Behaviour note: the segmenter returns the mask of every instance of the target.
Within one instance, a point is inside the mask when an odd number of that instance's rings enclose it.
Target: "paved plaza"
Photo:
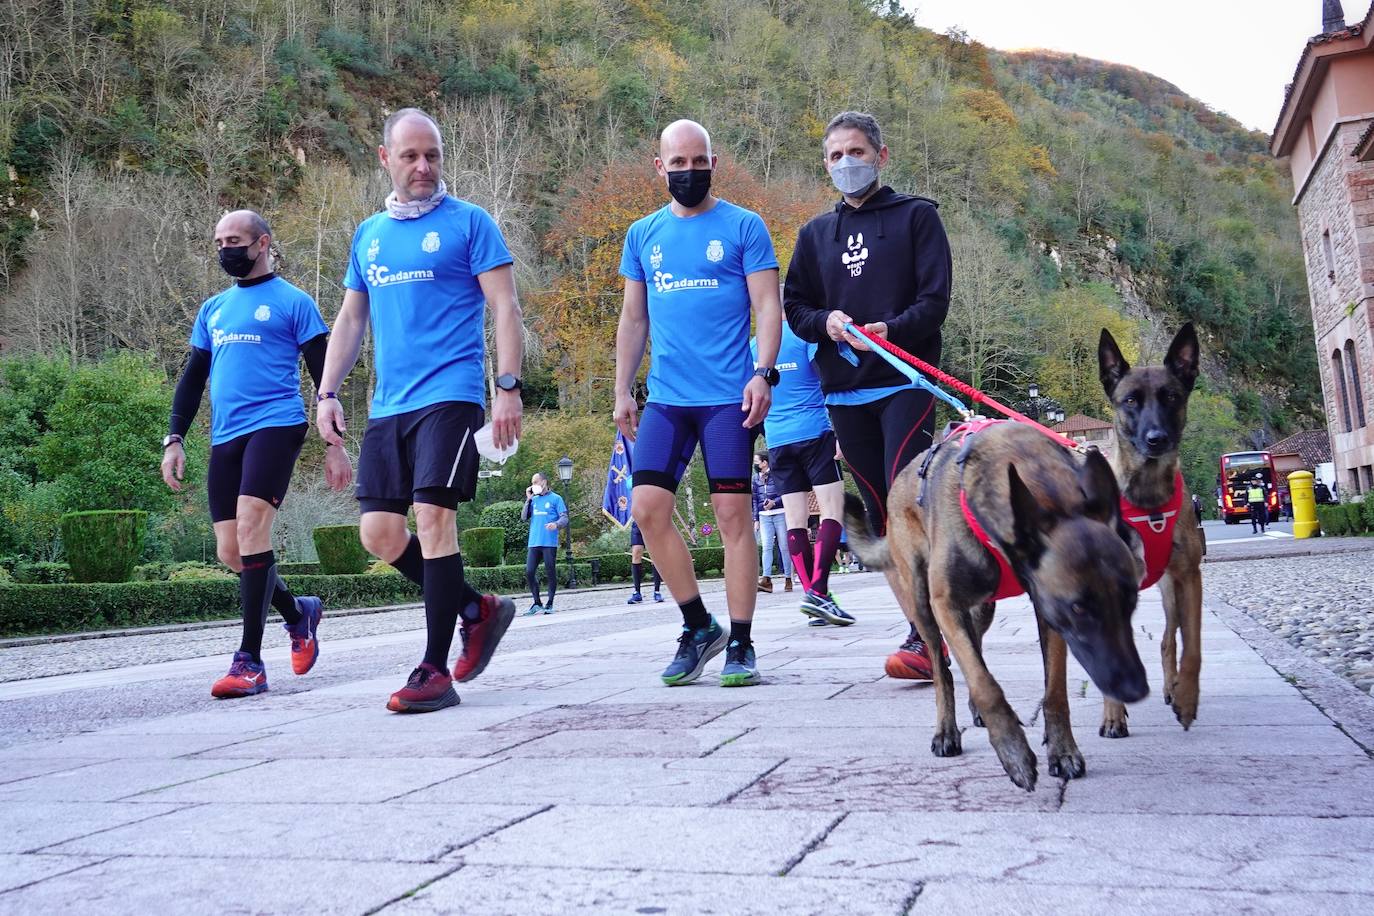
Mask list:
[[[1224,602],[1208,602],[1200,719],[1185,733],[1159,697],[1158,638],[1162,615],[1157,589],[1144,593],[1135,623],[1154,693],[1131,709],[1129,739],[1099,738],[1100,696],[1075,663],[1069,671],[1073,719],[1088,775],[1066,783],[1042,773],[1034,794],[1013,787],[958,696],[965,755],[943,760],[929,755],[934,709],[931,687],[884,678],[881,663],[906,630],[883,579],[871,574],[836,577],[836,593],[860,619],[851,629],[808,628],[791,595],[762,596],[754,634],[765,684],[735,691],[718,687],[719,658],[696,685],[669,689],[657,682],[679,629],[673,605],[624,607],[624,590],[581,594],[556,616],[519,620],[485,676],[461,688],[462,705],[430,716],[393,716],[382,707],[419,655],[418,615],[397,611],[391,628],[326,617],[318,671],[293,679],[280,641],[265,653],[273,691],[253,699],[213,702],[207,688],[225,665],[235,630],[198,631],[189,656],[88,671],[17,678],[3,674],[42,650],[49,672],[61,646],[0,649],[0,913],[143,913],[165,910],[250,913],[783,914],[787,913],[1374,913],[1374,700]],[[989,661],[1040,752],[1040,660],[1028,602],[1004,601],[986,644]],[[715,590],[706,603],[723,618],[723,597]],[[96,640],[66,651],[100,654]]]

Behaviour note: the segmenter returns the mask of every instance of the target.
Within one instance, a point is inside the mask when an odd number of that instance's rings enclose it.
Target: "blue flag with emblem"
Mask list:
[[[629,526],[631,518],[632,475],[630,445],[624,434],[618,431],[610,459],[602,506],[603,512],[613,521],[623,529]]]

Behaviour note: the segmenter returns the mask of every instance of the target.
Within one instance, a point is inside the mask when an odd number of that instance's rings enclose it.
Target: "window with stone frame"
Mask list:
[[[1329,281],[1334,283],[1336,279],[1334,251],[1329,229],[1323,231],[1322,238],[1322,246],[1327,274]]]
[[[1331,362],[1341,420],[1343,431],[1348,433],[1353,430],[1349,393],[1341,352],[1339,349],[1332,352]]]
[[[1362,428],[1366,426],[1366,416],[1362,392],[1358,360],[1353,340],[1348,339],[1345,344],[1345,366],[1350,378],[1351,395],[1354,402],[1355,409],[1354,414],[1356,421],[1356,426]]]

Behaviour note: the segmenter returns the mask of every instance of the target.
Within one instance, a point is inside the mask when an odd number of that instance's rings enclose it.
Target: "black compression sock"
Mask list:
[[[427,638],[424,660],[440,670],[447,670],[449,653],[459,613],[460,591],[462,583],[462,568],[460,554],[423,560],[424,596]]]
[[[239,651],[249,653],[255,662],[261,662],[261,649],[269,596],[269,583],[275,583],[275,559],[271,550],[254,555],[241,556],[242,568],[240,575],[240,596],[243,624],[243,632]]]
[[[298,608],[294,597],[279,575],[275,575],[275,586],[270,600],[272,605],[279,613],[287,624],[292,625],[299,623],[303,616]]]
[[[457,580],[454,586],[459,596],[459,611],[462,618],[470,622],[474,622],[480,618],[480,607],[481,595],[466,582],[463,561],[461,554],[455,554],[456,563],[455,564]],[[553,597],[550,593],[550,604]]]
[[[411,533],[407,546],[399,557],[388,563],[404,576],[418,585],[424,586],[425,564],[418,537]]]
[[[679,605],[684,621],[684,625],[692,629],[700,629],[709,626],[711,622],[711,618],[701,598],[698,596]]]
[[[737,641],[743,646],[747,647],[751,645],[751,633],[752,621],[740,621],[732,618],[730,621],[730,635],[731,641]]]
[[[643,563],[631,563],[633,589],[635,593],[639,593],[641,590],[644,572],[643,569]]]

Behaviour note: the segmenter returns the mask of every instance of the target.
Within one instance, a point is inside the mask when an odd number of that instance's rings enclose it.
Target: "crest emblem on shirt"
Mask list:
[[[221,317],[222,309],[216,309],[211,315],[208,322],[211,327],[215,327]]]
[[[431,231],[425,235],[421,243],[422,250],[427,253],[433,253],[439,250],[441,243],[439,235],[436,231]]]
[[[712,239],[708,244],[706,251],[707,260],[713,263],[717,263],[723,260],[724,256],[724,250],[722,242],[716,239]]]
[[[849,270],[851,278],[861,276],[862,269],[869,255],[869,250],[864,244],[863,233],[848,236],[847,240],[846,251],[842,252],[841,258],[842,262]]]
[[[367,250],[367,260],[374,263],[379,253],[379,239],[373,238]]]
[[[658,270],[662,265],[663,257],[660,245],[655,244],[652,248],[650,258],[651,269]]]
[[[258,306],[254,314],[255,319],[261,322],[265,322],[269,320],[271,316],[271,312],[270,308],[266,303]]]

